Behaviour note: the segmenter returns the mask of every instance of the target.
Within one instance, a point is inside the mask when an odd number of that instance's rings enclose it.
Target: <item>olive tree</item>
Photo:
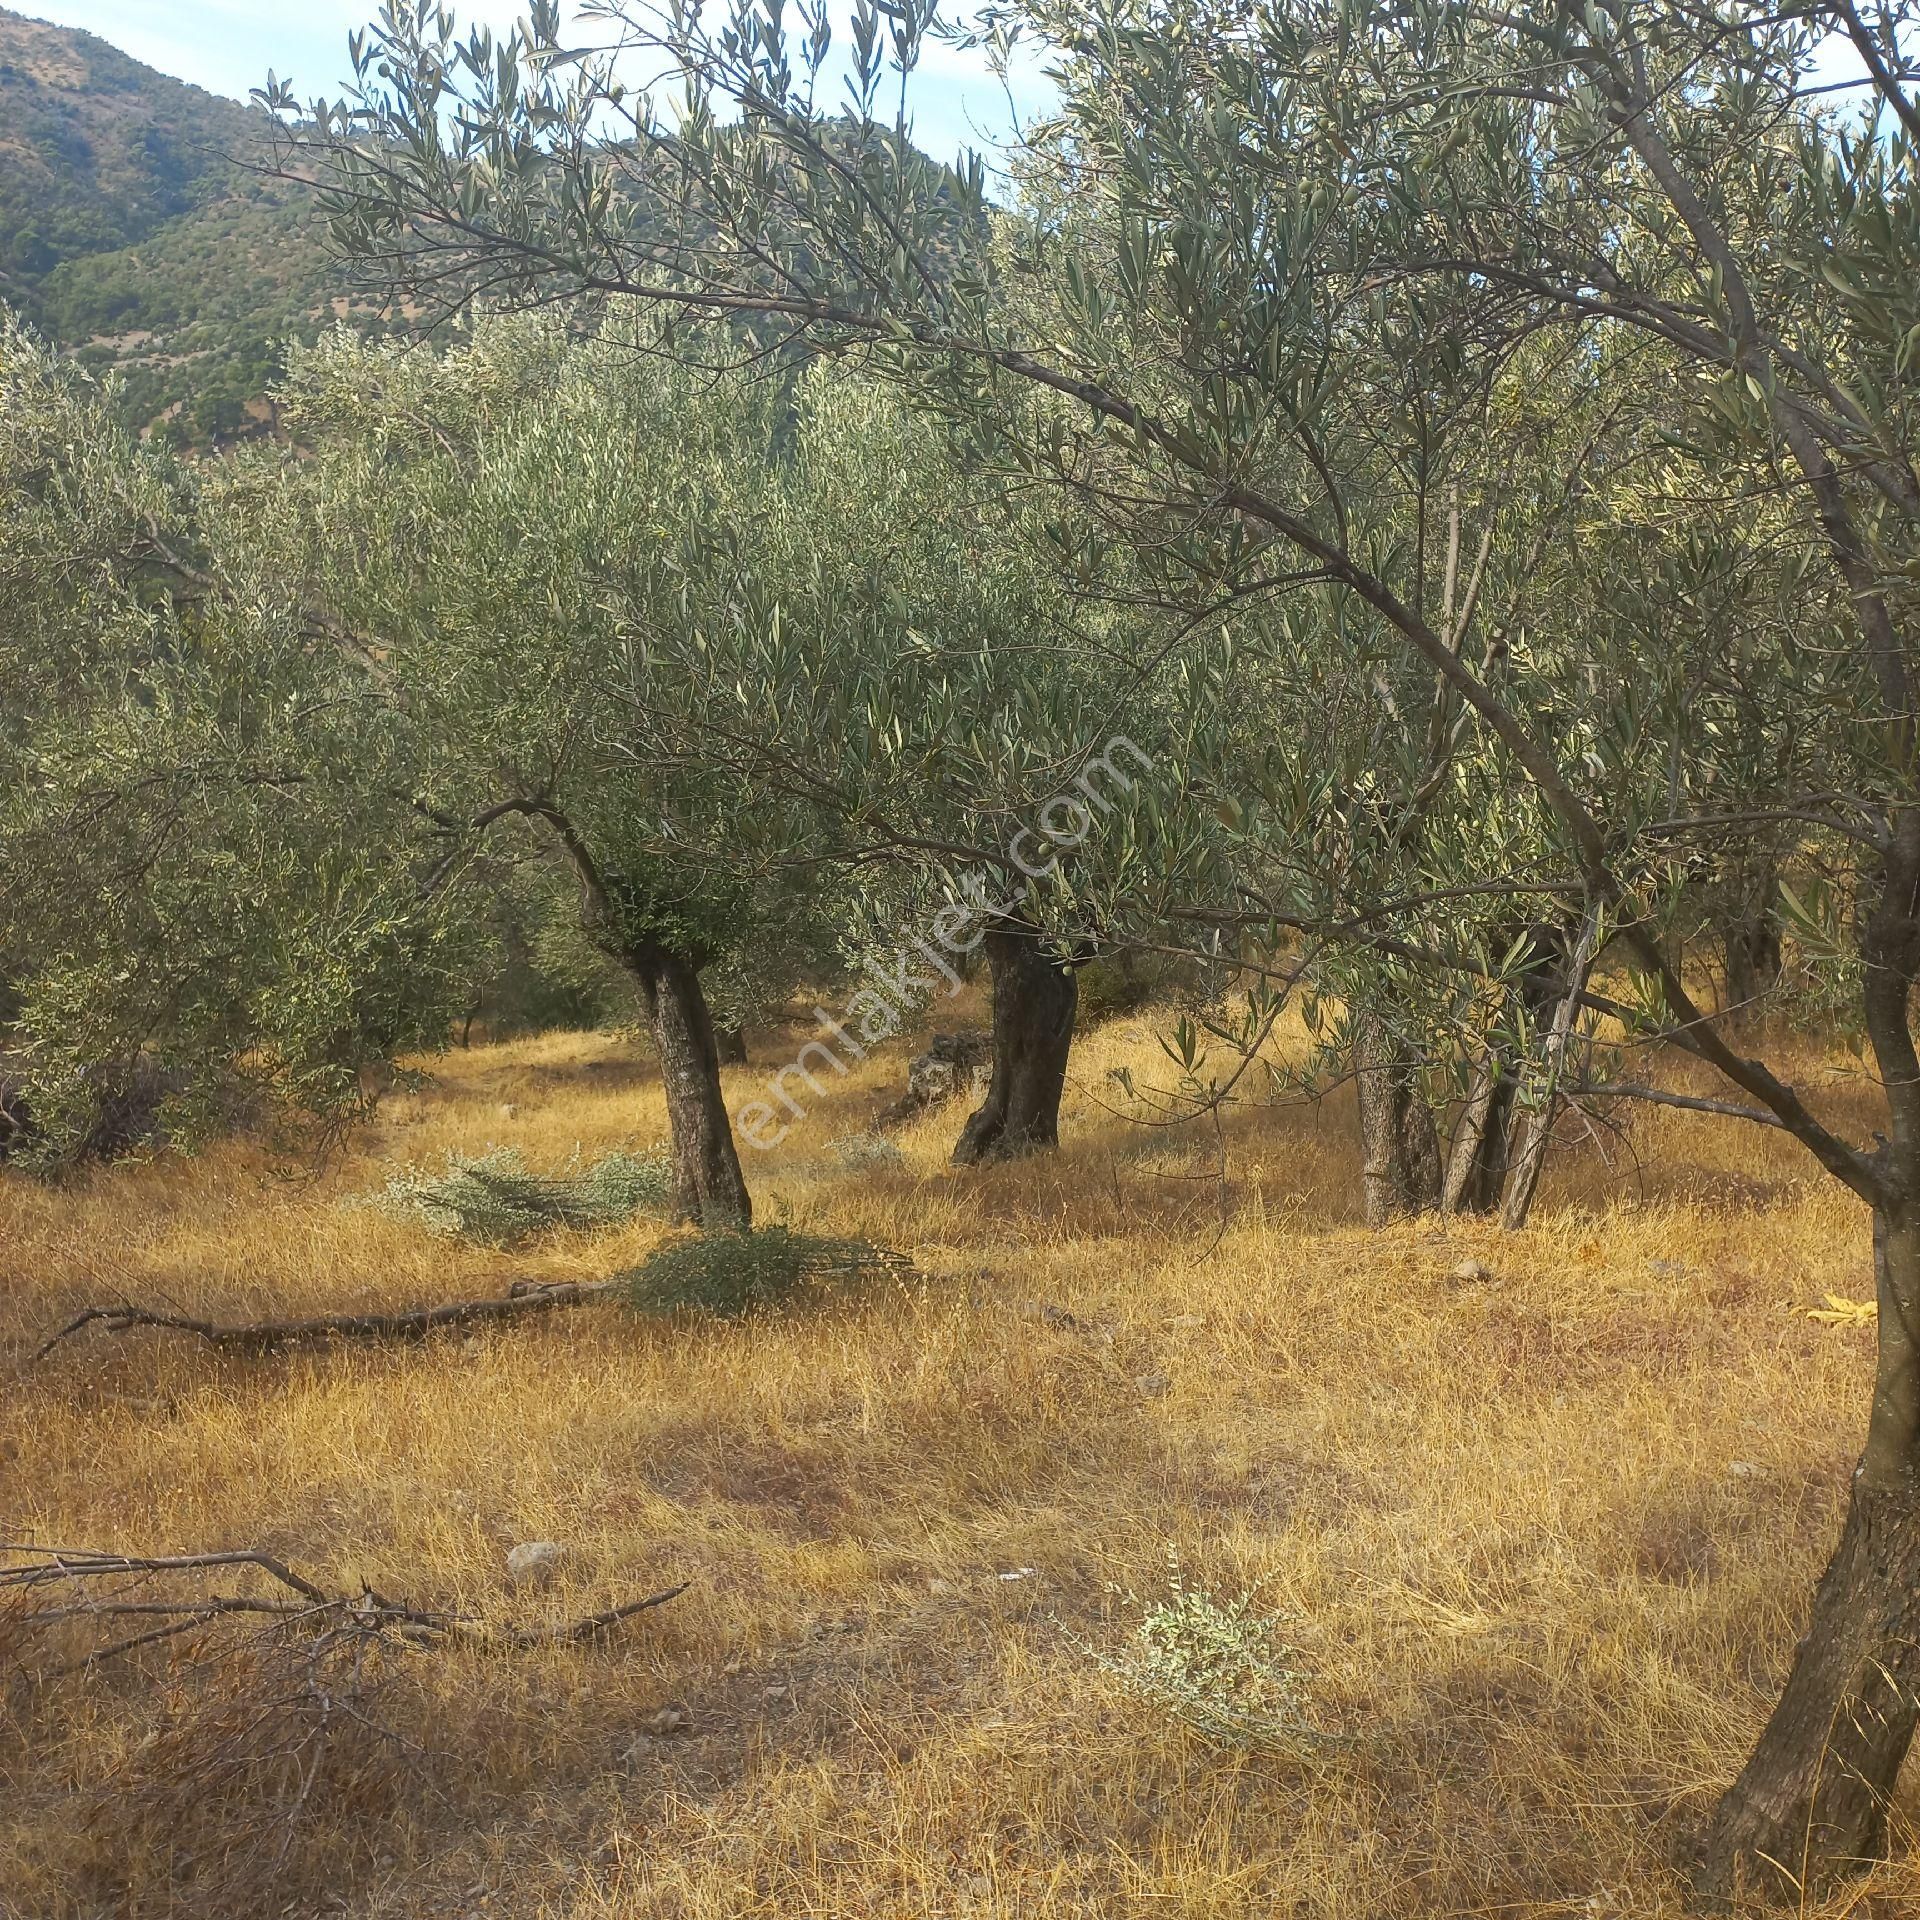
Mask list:
[[[778,692],[785,737],[754,730],[744,715],[698,750],[731,758],[744,779],[788,782],[833,829],[824,844],[858,874],[862,908],[853,946],[920,954],[915,967],[937,984],[975,953],[984,957],[993,992],[992,1081],[954,1148],[958,1162],[1006,1158],[1055,1145],[1083,964],[1138,935],[1141,875],[1159,865],[1193,761],[1191,736],[1217,705],[1217,684],[1190,659],[1181,684],[1163,674],[1164,635],[1121,595],[1121,570],[1109,561],[1077,581],[1060,563],[1072,534],[1049,490],[968,461],[967,450],[883,383],[823,364],[798,384],[789,476],[761,534],[763,606],[743,626],[763,636],[751,673]]]
[[[995,484],[975,493],[950,447],[881,391],[836,368],[769,379],[711,378],[643,354],[617,312],[586,340],[544,321],[482,324],[470,342],[440,355],[336,340],[296,359],[281,401],[297,450],[237,467],[258,545],[293,592],[369,639],[370,668],[424,772],[417,801],[448,833],[446,881],[485,881],[476,848],[530,823],[575,875],[590,937],[635,980],[663,1063],[683,1209],[692,1218],[746,1218],[749,1203],[724,1102],[705,979],[822,980],[862,946],[892,951],[924,994],[984,944],[996,985],[996,1083],[962,1141],[961,1158],[998,1156],[1052,1143],[1072,1024],[1074,956],[1087,942],[1090,809],[1073,799],[1071,848],[1022,857],[1051,798],[1091,775],[1103,812],[1131,820],[1136,771],[1110,766],[1096,720],[1113,729],[1125,635],[1111,633],[1097,672],[1067,668],[1074,609],[1020,538],[1022,507]]]
[[[369,640],[368,672],[422,771],[415,800],[446,838],[433,889],[486,878],[474,862],[501,834],[528,829],[573,878],[583,929],[633,981],[663,1069],[680,1214],[711,1225],[747,1221],[752,1209],[721,1090],[718,1036],[701,975],[726,964],[797,970],[831,946],[821,884],[788,854],[806,846],[806,821],[783,799],[688,751],[689,738],[737,702],[738,677],[717,681],[742,553],[776,483],[769,390],[699,385],[656,363],[633,372],[612,348],[574,348],[551,326],[482,327],[470,342],[440,354],[367,346],[342,335],[295,359],[281,400],[297,451],[254,458],[231,483],[232,510],[298,594]]]
[[[470,926],[445,902],[422,902],[412,858],[423,851],[405,795],[407,774],[381,705],[296,609],[238,602],[214,581],[210,530],[195,477],[129,440],[105,395],[0,313],[0,967],[7,988],[0,1056],[33,1145],[48,1157],[133,1143],[161,1098],[173,1128],[186,1134],[254,1104],[334,1116],[359,1110],[393,1054],[441,1035],[474,957]]]

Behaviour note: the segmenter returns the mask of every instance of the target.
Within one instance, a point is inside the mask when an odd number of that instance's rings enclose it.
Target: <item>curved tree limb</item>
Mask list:
[[[1774,1113],[1766,1109],[1705,1097],[1695,1096],[1642,1084],[1622,1083],[1574,1084],[1563,1089],[1570,1097],[1615,1098],[1632,1100],[1717,1116],[1737,1118],[1766,1127],[1785,1130],[1785,1123]]]

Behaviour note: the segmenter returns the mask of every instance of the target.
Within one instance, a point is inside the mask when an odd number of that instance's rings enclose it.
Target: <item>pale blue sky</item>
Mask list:
[[[59,24],[84,28],[161,71],[238,100],[263,81],[269,68],[293,79],[302,98],[336,90],[348,69],[347,34],[377,10],[378,0],[285,0],[285,4],[263,4],[261,0],[4,0],[13,10]],[[961,146],[988,145],[1004,136],[1011,122],[1005,93],[980,58],[932,45],[914,88],[916,133],[922,147],[940,159],[952,158]],[[525,11],[525,0],[452,0],[458,19],[505,27]],[[1017,72],[1014,85],[1015,111],[1024,118],[1044,109],[1050,94],[1031,60]]]
[[[348,68],[346,35],[377,10],[378,0],[125,0],[3,0],[14,10],[57,23],[89,29],[154,68],[239,100],[263,81],[268,69],[292,78],[301,97],[336,91]],[[1054,100],[1035,56],[1022,59],[1014,69],[1011,106],[1004,85],[989,74],[982,58],[930,43],[914,88],[916,134],[924,150],[949,160],[964,146],[989,147],[1005,138],[1013,125],[1047,110]],[[524,12],[526,0],[450,0],[459,19],[504,28]],[[1837,37],[1822,51],[1820,78],[1854,81],[1862,71],[1850,45]]]

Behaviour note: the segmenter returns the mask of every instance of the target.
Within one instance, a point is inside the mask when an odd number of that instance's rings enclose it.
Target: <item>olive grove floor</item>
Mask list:
[[[1784,1138],[1670,1110],[1573,1147],[1551,1171],[1530,1231],[1434,1221],[1374,1236],[1357,1225],[1350,1109],[1246,1102],[1213,1127],[1144,1128],[1115,1070],[1165,1078],[1150,1018],[1110,1021],[1077,1045],[1059,1155],[1008,1169],[950,1170],[954,1109],[906,1129],[897,1166],[838,1151],[899,1091],[905,1048],[862,1064],[779,1149],[747,1167],[763,1216],[911,1250],[920,1281],[745,1323],[645,1320],[611,1304],[419,1345],[233,1359],[171,1334],[95,1335],[27,1367],[36,1338],[87,1301],[124,1296],[226,1319],[425,1302],[631,1266],[663,1236],[648,1222],[506,1254],[451,1245],[343,1201],[381,1185],[385,1163],[514,1144],[538,1167],[660,1136],[665,1108],[644,1051],[615,1036],[560,1036],[447,1054],[310,1178],[239,1142],[51,1188],[0,1181],[0,1538],[143,1554],[262,1547],[320,1584],[519,1621],[568,1619],[683,1579],[690,1589],[610,1643],[511,1655],[476,1648],[376,1655],[324,1729],[276,1747],[284,1684],[266,1655],[201,1658],[190,1637],[65,1677],[32,1679],[0,1610],[0,1914],[652,1920],[889,1916],[1591,1917],[1679,1915],[1690,1838],[1762,1722],[1836,1523],[1863,1415],[1872,1336],[1806,1319],[1823,1294],[1871,1295],[1865,1217]],[[1324,1738],[1295,1753],[1218,1751],[1113,1671],[1174,1563],[1187,1584],[1276,1616]],[[1920,1912],[1912,1781],[1897,1815],[1901,1857],[1824,1916]],[[1801,1050],[1825,1103],[1864,1136],[1873,1093]],[[565,1548],[549,1585],[511,1587],[504,1555],[531,1539]],[[736,1106],[768,1072],[728,1070]]]

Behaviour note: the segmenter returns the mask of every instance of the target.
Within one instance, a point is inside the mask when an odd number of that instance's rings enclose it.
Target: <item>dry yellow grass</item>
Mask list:
[[[828,1150],[898,1088],[900,1054],[868,1063],[751,1175],[763,1216],[911,1248],[925,1285],[748,1324],[648,1323],[609,1306],[425,1346],[236,1361],[165,1334],[76,1342],[31,1372],[18,1364],[35,1337],[86,1300],[123,1294],[231,1318],[492,1292],[509,1275],[599,1274],[643,1255],[656,1228],[557,1238],[519,1256],[451,1247],[340,1200],[379,1183],[378,1161],[514,1143],[539,1165],[663,1131],[652,1069],[616,1038],[559,1037],[450,1055],[317,1179],[288,1183],[251,1147],[97,1174],[73,1190],[0,1183],[0,1528],[9,1538],[145,1552],[262,1545],[330,1586],[358,1583],[491,1615],[562,1619],[683,1578],[692,1589],[615,1645],[510,1658],[456,1650],[384,1663],[370,1707],[404,1747],[349,1725],[284,1860],[237,1877],[255,1806],[241,1785],[182,1791],[166,1778],[268,1687],[265,1674],[200,1678],[181,1651],[10,1692],[0,1742],[0,1912],[30,1920],[90,1912],[721,1920],[719,1916],[1650,1916],[1682,1913],[1686,1840],[1760,1726],[1832,1534],[1864,1411],[1868,1336],[1819,1328],[1789,1308],[1869,1289],[1865,1219],[1780,1137],[1672,1111],[1641,1116],[1630,1142],[1569,1155],[1523,1235],[1458,1224],[1361,1231],[1347,1110],[1243,1106],[1228,1119],[1225,1229],[1210,1129],[1148,1132],[1113,1115],[1115,1066],[1154,1076],[1150,1025],[1123,1019],[1078,1046],[1062,1153],[1015,1169],[949,1170],[951,1110],[906,1132],[902,1168],[848,1172]],[[1122,1644],[1135,1616],[1119,1593],[1162,1583],[1170,1543],[1190,1576],[1284,1612],[1333,1743],[1307,1760],[1220,1754],[1122,1690],[1093,1656]],[[1916,1912],[1920,1872],[1904,1857],[1824,1915]],[[509,1593],[504,1550],[539,1537],[569,1548],[551,1591]],[[1838,1082],[1837,1109],[1864,1130],[1870,1096]],[[673,1705],[691,1730],[651,1738],[649,1718]],[[1491,1285],[1451,1279],[1467,1256],[1493,1269]],[[736,1105],[764,1068],[729,1075]]]

